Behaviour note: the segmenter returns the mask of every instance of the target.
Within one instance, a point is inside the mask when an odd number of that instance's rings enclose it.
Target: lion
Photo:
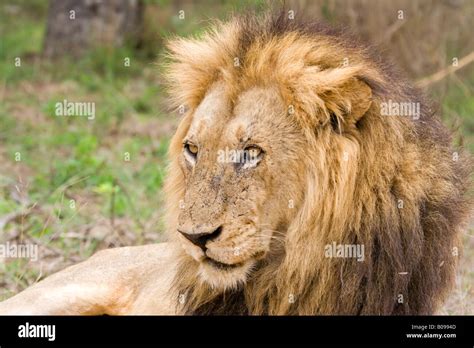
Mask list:
[[[465,227],[471,210],[469,194],[471,165],[469,157],[463,150],[452,145],[452,134],[442,125],[435,108],[392,67],[347,34],[310,21],[290,18],[283,12],[277,15],[242,15],[224,23],[219,22],[199,38],[174,38],[168,45],[166,72],[172,106],[184,113],[169,148],[170,164],[165,188],[168,243],[102,251],[88,260],[49,277],[0,305],[1,313],[56,314],[126,314],[363,315],[434,314],[443,302],[453,284],[459,248],[458,236]]]

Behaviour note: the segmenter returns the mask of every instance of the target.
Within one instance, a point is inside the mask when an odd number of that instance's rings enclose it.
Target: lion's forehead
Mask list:
[[[230,113],[230,105],[229,100],[225,92],[225,87],[223,83],[215,83],[208,91],[206,95],[194,112],[193,119],[188,133],[192,134],[199,135],[208,129],[218,127],[224,118],[228,118]]]
[[[231,141],[249,138],[256,135],[262,127],[269,124],[269,120],[274,119],[277,115],[281,115],[284,108],[284,104],[275,88],[271,87],[252,87],[240,93],[233,106],[230,101],[224,85],[221,81],[211,86],[201,102],[194,112],[193,119],[188,134],[206,139],[219,137]]]

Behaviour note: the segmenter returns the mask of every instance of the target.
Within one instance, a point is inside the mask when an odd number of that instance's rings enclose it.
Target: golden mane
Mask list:
[[[344,34],[330,30],[319,24],[290,18],[283,12],[278,15],[236,17],[228,23],[219,23],[200,38],[177,38],[170,42],[166,77],[169,84],[172,106],[188,109],[172,141],[169,152],[171,160],[166,186],[168,223],[171,241],[176,238],[173,230],[186,187],[176,159],[181,151],[183,138],[189,127],[193,112],[213,83],[221,79],[229,88],[229,99],[234,102],[241,92],[252,86],[276,86],[289,109],[289,116],[301,125],[307,144],[303,205],[286,232],[283,250],[275,250],[260,264],[243,287],[221,293],[198,281],[195,263],[183,254],[174,284],[177,302],[188,314],[431,314],[442,303],[454,279],[458,245],[457,236],[469,216],[470,202],[467,198],[470,167],[467,155],[451,146],[451,135],[442,125],[430,104],[389,66],[374,59],[368,49]],[[332,243],[365,245],[365,262],[344,258],[327,260],[323,249]],[[382,116],[381,105],[389,101],[420,103],[420,116],[416,119],[400,116]],[[333,131],[328,133],[320,125],[333,124]],[[178,300],[180,294],[187,297],[183,305]]]

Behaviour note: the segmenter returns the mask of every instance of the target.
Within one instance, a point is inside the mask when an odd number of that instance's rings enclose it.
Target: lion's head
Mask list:
[[[268,313],[272,314],[313,313],[432,313],[451,283],[455,261],[455,236],[467,214],[467,201],[462,197],[468,185],[464,159],[453,161],[449,136],[429,107],[414,90],[392,75],[387,67],[375,62],[364,47],[320,26],[290,19],[283,13],[279,16],[243,17],[218,25],[201,39],[176,39],[170,42],[168,74],[172,103],[184,115],[170,146],[171,163],[166,188],[168,199],[168,223],[171,239],[180,245],[180,261],[175,286],[185,311],[199,313]],[[413,102],[420,106],[418,115],[383,115],[381,111],[385,102]],[[328,249],[347,246],[362,246],[363,258],[328,256]]]

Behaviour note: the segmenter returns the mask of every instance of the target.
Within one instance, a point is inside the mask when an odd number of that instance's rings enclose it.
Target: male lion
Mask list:
[[[200,39],[176,39],[169,44],[168,77],[173,106],[187,109],[168,150],[171,161],[166,188],[169,243],[101,251],[89,260],[58,273],[0,304],[1,313],[88,314],[130,314],[134,313],[175,314],[430,314],[436,312],[453,283],[458,245],[457,237],[469,215],[470,203],[466,196],[469,185],[469,161],[463,152],[452,147],[451,137],[426,100],[405,81],[394,75],[393,69],[370,56],[367,49],[342,35],[318,24],[289,19],[284,15],[241,16],[225,24],[219,24]],[[388,106],[414,106],[405,115]],[[357,259],[348,250],[363,251]]]

